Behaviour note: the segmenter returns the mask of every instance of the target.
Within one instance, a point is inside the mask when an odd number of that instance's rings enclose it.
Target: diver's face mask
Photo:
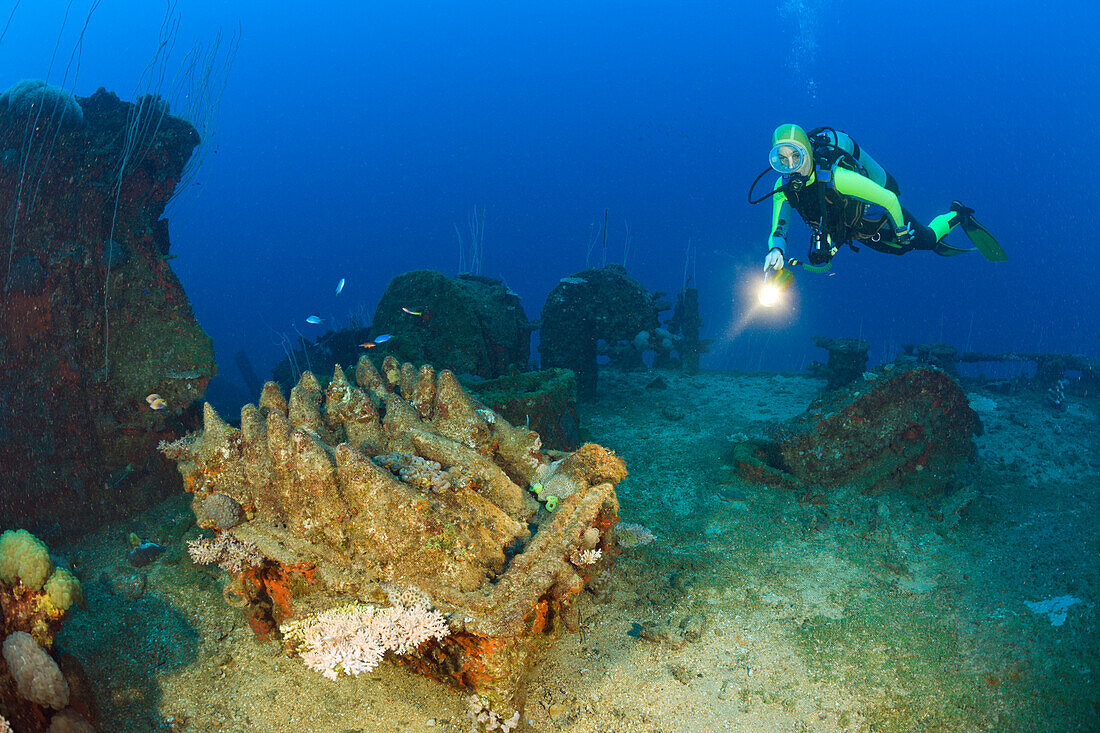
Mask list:
[[[793,141],[785,141],[773,147],[769,157],[769,161],[772,168],[783,175],[791,175],[798,174],[808,159],[808,151],[801,145]]]

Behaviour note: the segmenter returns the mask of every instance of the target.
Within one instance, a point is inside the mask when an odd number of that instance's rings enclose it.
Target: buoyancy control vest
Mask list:
[[[845,133],[854,148],[850,151],[842,147],[838,132],[831,127],[820,127],[809,131],[814,161],[814,172],[810,183],[799,182],[793,177],[783,185],[783,193],[790,204],[816,233],[828,235],[834,247],[857,240],[873,245],[883,236],[893,237],[892,227],[888,226],[888,214],[883,208],[837,192],[833,183],[833,172],[838,166],[870,178],[867,170],[860,160],[860,149],[858,143]],[[896,194],[900,193],[895,179],[886,172],[884,186]]]

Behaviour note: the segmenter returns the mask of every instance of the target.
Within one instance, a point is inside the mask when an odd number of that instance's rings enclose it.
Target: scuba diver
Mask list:
[[[807,133],[796,124],[782,124],[773,133],[770,167],[757,177],[749,191],[749,203],[754,204],[773,196],[772,231],[765,263],[765,273],[782,270],[784,266],[800,264],[812,270],[825,271],[840,247],[846,244],[856,252],[859,248],[855,242],[880,252],[899,255],[915,250],[930,250],[940,255],[949,256],[974,251],[956,247],[942,240],[957,227],[961,228],[982,255],[990,261],[1007,261],[1007,255],[990,233],[973,218],[974,210],[955,200],[948,212],[935,217],[928,225],[921,224],[899,201],[900,190],[895,179],[847,134],[829,127],[819,127]],[[813,231],[806,263],[784,259],[792,207]],[[770,193],[753,201],[752,192],[759,180],[772,169],[781,174]]]

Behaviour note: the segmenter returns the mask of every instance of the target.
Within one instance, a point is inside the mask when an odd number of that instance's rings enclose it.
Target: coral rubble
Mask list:
[[[227,538],[256,552],[235,567],[226,599],[244,610],[257,633],[274,633],[303,614],[347,606],[349,599],[383,605],[431,608],[446,615],[448,629],[404,655],[402,661],[422,673],[454,682],[488,698],[496,709],[522,708],[524,679],[537,651],[565,627],[577,628],[574,600],[589,579],[608,568],[618,552],[613,531],[619,515],[614,485],[627,474],[621,459],[592,443],[555,462],[542,452],[538,434],[509,423],[503,416],[471,398],[450,371],[402,364],[388,356],[379,371],[363,356],[352,384],[338,365],[326,389],[307,371],[286,398],[274,383],[267,383],[257,404],[242,408],[240,428],[231,427],[207,404],[203,431],[161,448],[178,465],[198,516],[209,516],[211,498],[223,494],[241,507],[244,521],[222,529],[216,541],[193,543],[192,554],[205,562],[224,562]],[[539,486],[543,508],[528,487]]]

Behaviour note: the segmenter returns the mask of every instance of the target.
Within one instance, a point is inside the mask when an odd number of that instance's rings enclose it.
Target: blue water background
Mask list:
[[[1057,12],[1035,3],[647,2],[194,2],[179,5],[180,22],[170,73],[193,43],[243,30],[203,167],[172,213],[173,264],[215,345],[223,379],[212,388],[228,402],[240,380],[231,356],[244,348],[263,377],[282,354],[280,334],[315,336],[361,311],[369,317],[390,278],[413,268],[458,272],[456,225],[465,233],[472,208],[485,207],[484,274],[504,278],[534,319],[553,285],[588,264],[623,261],[627,226],[632,237],[626,266],[649,290],[677,291],[687,270],[701,291],[705,337],[717,339],[703,363],[709,368],[797,369],[821,355],[810,335],[860,336],[871,341],[873,362],[890,357],[903,342],[942,341],[973,350],[1099,352],[1097,189],[1100,78],[1095,35],[1100,13],[1095,3],[1064,2]],[[844,128],[900,181],[904,205],[926,221],[961,198],[1000,239],[1012,260],[994,265],[974,255],[946,259],[919,252],[898,258],[867,251],[838,254],[833,277],[798,275],[790,307],[748,315],[770,231],[770,206],[746,204],[747,185],[767,164],[771,130],[784,121]],[[63,73],[88,5],[75,0],[63,31],[64,1],[20,2],[0,47],[0,88],[26,77],[46,78],[87,96],[101,85],[131,100],[154,51],[166,4],[104,0],[92,15],[75,69]],[[608,211],[607,249],[587,250]],[[791,255],[804,252],[809,230],[793,227]],[[312,312],[326,317],[321,327],[304,323]],[[15,5],[0,3],[0,25]]]

